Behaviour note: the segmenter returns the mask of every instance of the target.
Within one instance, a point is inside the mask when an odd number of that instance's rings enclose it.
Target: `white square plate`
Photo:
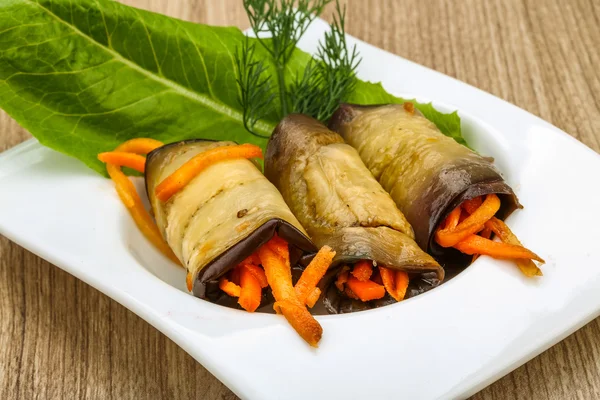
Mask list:
[[[310,349],[279,316],[254,314],[220,307],[186,294],[184,272],[157,252],[138,231],[113,189],[113,184],[76,161],[29,141],[0,155],[0,233],[79,278],[124,305],[166,334],[242,398],[262,399],[369,398],[453,398],[471,395],[578,329],[600,313],[600,214],[597,207],[600,196],[600,156],[552,125],[516,107],[475,88],[349,37],[350,43],[356,43],[362,56],[359,75],[363,80],[382,81],[387,90],[407,98],[432,99],[441,110],[459,110],[467,141],[481,153],[493,156],[525,207],[511,216],[507,223],[526,244],[547,260],[541,279],[526,279],[512,264],[483,257],[459,276],[431,292],[392,306],[355,314],[317,317],[325,330],[319,349]],[[316,20],[301,43],[303,49],[313,52],[327,25]]]

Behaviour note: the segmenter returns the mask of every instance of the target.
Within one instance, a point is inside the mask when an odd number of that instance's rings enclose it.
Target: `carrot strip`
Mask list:
[[[116,191],[140,230],[146,237],[153,244],[164,254],[169,258],[180,265],[180,262],[163,238],[152,218],[146,210],[133,184],[121,170],[119,166],[112,164],[107,164],[107,172],[115,184]],[[139,138],[127,141],[118,146],[115,151],[118,152],[128,152],[145,154],[164,144],[152,139]]]
[[[397,297],[396,290],[396,286],[394,270],[379,266],[379,270],[383,283],[383,285],[388,293],[395,299],[398,301],[401,301],[395,297]]]
[[[349,275],[349,267],[345,266],[344,266],[339,274],[336,280],[335,284],[338,289],[339,290],[343,292],[344,290],[344,284],[347,283]]]
[[[311,293],[307,298],[306,301],[306,305],[310,308],[314,307],[315,304],[318,300],[321,294],[321,290],[318,288],[314,288],[314,289]]]
[[[385,296],[385,290],[384,286],[375,283],[369,280],[365,281],[361,281],[354,277],[355,276],[350,276],[347,283],[348,287],[360,300],[364,302],[376,299],[379,299]]]
[[[241,293],[241,287],[234,283],[230,281],[225,277],[222,277],[219,282],[219,288],[223,291],[230,296],[235,297],[240,297]]]
[[[366,260],[362,260],[357,262],[354,267],[352,273],[353,276],[360,281],[364,282],[369,280],[373,272],[373,267],[372,262]]]
[[[134,153],[113,151],[114,152],[106,152],[98,154],[98,159],[103,162],[119,166],[120,167],[128,167],[133,169],[139,172],[144,173],[145,169],[145,164],[146,158],[140,155]]]
[[[153,244],[164,254],[173,261],[180,265],[180,262],[175,255],[172,250],[164,240],[158,228],[150,215],[146,210],[133,184],[121,170],[117,165],[107,164],[107,170],[110,176],[115,183],[117,191],[121,199],[129,211],[139,229],[146,237]]]
[[[254,312],[259,306],[261,301],[262,293],[261,285],[253,273],[247,266],[242,266],[240,273],[240,282],[241,290],[238,302],[242,308],[249,312]]]
[[[396,271],[396,278],[395,282],[396,292],[396,297],[393,297],[398,301],[404,300],[409,283],[409,278],[408,274],[404,271]]]
[[[260,258],[259,258],[257,253],[255,252],[249,256],[240,263],[241,265],[245,265],[249,264],[258,266],[259,264],[260,266]]]
[[[193,288],[193,278],[192,274],[188,272],[186,276],[186,285],[189,292],[191,292]]]
[[[523,245],[519,240],[505,223],[497,218],[493,217],[490,221],[486,222],[486,228],[495,233],[503,242],[519,246]],[[518,259],[515,260],[518,267],[522,273],[529,277],[538,276],[543,276],[541,269],[535,265],[533,261],[529,259]]]
[[[289,259],[289,247],[287,242],[276,234],[269,240],[267,244],[271,249],[281,257],[287,260]]]
[[[264,270],[260,267],[256,265],[250,264],[242,264],[242,269],[247,269],[254,277],[258,282],[259,283],[261,288],[264,288],[268,286],[268,282]]]
[[[496,258],[511,259],[532,259],[543,262],[541,258],[529,250],[521,246],[505,243],[497,242],[474,235],[470,235],[470,236],[453,246],[463,253],[471,255],[475,254],[488,255]]]
[[[461,216],[461,210],[460,205],[453,210],[452,211],[447,217],[444,225],[445,229],[453,229],[458,225],[460,216]]]
[[[276,301],[274,305],[275,310],[282,313],[287,320],[303,339],[312,346],[316,347],[322,335],[322,328],[320,325],[308,311],[305,305],[301,303],[297,296],[291,280],[291,270],[289,264],[275,253],[268,244],[259,247],[258,254],[266,274],[269,285],[271,288]]]
[[[457,225],[454,229],[439,229],[436,233],[436,241],[443,247],[452,247],[466,238],[482,229],[483,225],[500,209],[500,200],[496,194],[489,194],[479,208],[472,214],[462,222]]]
[[[336,253],[328,246],[323,246],[318,252],[303,272],[295,287],[296,294],[301,303],[306,303],[308,298],[313,292],[319,282],[323,277],[327,271]]]
[[[479,236],[483,237],[484,238],[489,239],[491,238],[492,230],[487,227],[487,223],[486,221],[486,226],[480,233],[479,231]],[[473,263],[479,256],[479,254],[474,254],[472,260]],[[494,219],[495,217],[491,218]]]
[[[136,138],[127,141],[118,146],[115,150],[121,152],[126,152],[138,154],[147,154],[159,147],[163,146],[164,144],[158,140],[147,138]]]
[[[184,187],[201,172],[212,164],[222,161],[243,158],[262,158],[262,150],[258,146],[250,144],[244,144],[240,145],[236,145],[219,147],[208,150],[195,156],[188,161],[160,183],[156,188],[155,193],[158,199],[164,202]]]
[[[464,201],[461,206],[468,214],[473,214],[482,204],[483,203],[482,196],[478,196],[478,197]]]

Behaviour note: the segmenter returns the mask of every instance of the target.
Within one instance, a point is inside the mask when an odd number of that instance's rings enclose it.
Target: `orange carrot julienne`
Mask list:
[[[384,286],[375,283],[369,280],[365,281],[361,281],[354,277],[355,276],[350,276],[347,283],[348,287],[360,300],[364,302],[376,299],[379,299],[385,296],[385,290]]]
[[[480,233],[479,231],[479,236],[484,237],[482,238],[490,239],[491,237],[492,231],[491,229],[487,227],[487,223],[486,221],[486,226]],[[472,260],[473,263],[479,256],[479,254],[474,254]],[[494,219],[495,217],[491,218]]]
[[[453,229],[458,225],[461,214],[461,208],[462,207],[458,206],[450,213],[446,219],[444,228],[447,229]]]
[[[217,147],[200,153],[192,158],[165,179],[156,187],[155,192],[158,199],[164,202],[184,187],[202,171],[213,164],[221,161],[244,158],[262,158],[262,150],[258,146],[250,144],[237,145]]]
[[[320,325],[308,311],[306,307],[298,298],[292,283],[290,266],[276,253],[267,245],[260,246],[258,253],[266,274],[269,285],[276,301],[274,305],[275,310],[282,313],[287,320],[303,339],[312,346],[316,347],[322,335],[322,328]]]
[[[478,196],[478,197],[464,201],[461,206],[468,214],[471,214],[475,212],[482,204],[483,203],[482,196]]]
[[[173,261],[180,265],[180,263],[172,250],[164,240],[158,228],[150,215],[146,210],[133,184],[121,170],[117,165],[107,164],[107,171],[115,184],[117,192],[125,205],[128,209],[136,224],[140,230],[146,237],[152,243],[164,254]]]
[[[403,271],[396,271],[395,282],[395,289],[396,297],[393,297],[398,301],[404,300],[409,283],[409,277],[407,272]]]
[[[314,307],[315,303],[317,302],[320,296],[321,292],[321,290],[317,287],[315,287],[311,294],[307,297],[306,301],[306,305],[310,308]]]
[[[301,303],[306,303],[308,298],[313,292],[319,282],[323,277],[327,271],[336,253],[328,246],[323,246],[318,252],[303,272],[295,287],[296,294]]]
[[[357,262],[354,267],[351,273],[354,277],[360,281],[368,281],[373,273],[373,266],[371,261],[363,260]]]
[[[142,156],[134,153],[113,151],[114,152],[106,152],[98,154],[98,159],[103,162],[119,166],[120,167],[128,167],[133,169],[139,172],[144,173],[145,169],[145,163],[146,159]]]
[[[147,138],[134,138],[136,139],[131,139],[123,143],[116,148],[115,151],[132,153],[139,154],[147,154],[159,147],[163,146],[164,144],[158,140]]]
[[[260,265],[260,258],[259,258],[257,253],[255,252],[249,256],[240,263],[242,265],[250,264],[255,265]]]
[[[396,298],[397,296],[396,292],[395,271],[391,269],[385,267],[379,266],[379,271],[382,279],[383,285],[388,293],[395,299],[400,302],[400,300]]]
[[[259,307],[262,296],[262,292],[261,285],[251,270],[246,266],[242,266],[240,270],[240,283],[241,289],[238,302],[242,308],[249,312],[254,312]]]
[[[529,250],[521,246],[505,243],[497,242],[475,235],[471,235],[454,246],[454,247],[466,254],[475,254],[488,255],[496,258],[511,259],[532,259],[543,262],[541,258]]]
[[[285,259],[289,259],[289,246],[287,242],[276,234],[269,240],[267,244],[271,249],[281,257]]]
[[[479,208],[462,222],[452,229],[440,229],[437,231],[435,236],[437,243],[444,247],[450,247],[454,246],[459,242],[482,229],[483,225],[500,209],[500,200],[496,194],[489,194]]]
[[[193,278],[192,274],[188,272],[186,276],[186,283],[187,289],[190,293],[192,291],[193,287]]]
[[[268,286],[268,283],[264,270],[260,267],[256,265],[252,264],[242,264],[241,267],[243,269],[247,269],[255,278],[259,283],[262,289]]]
[[[235,297],[240,297],[241,293],[241,287],[238,285],[230,281],[225,277],[222,277],[219,281],[219,288],[224,292],[230,296]]]
[[[486,228],[494,232],[499,237],[502,242],[520,246],[522,245],[519,240],[505,223],[497,218],[493,217],[490,221],[486,222]],[[536,266],[534,262],[530,259],[516,259],[516,264],[523,274],[529,277],[538,276],[543,276],[542,272],[540,268]]]

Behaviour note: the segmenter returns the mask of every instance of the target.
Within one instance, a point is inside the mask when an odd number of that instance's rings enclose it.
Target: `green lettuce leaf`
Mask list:
[[[234,56],[244,37],[239,29],[231,27],[216,27],[191,23],[130,7],[108,0],[5,0],[0,3],[0,106],[44,145],[77,158],[96,171],[105,174],[104,166],[96,158],[98,153],[111,150],[124,141],[136,137],[151,137],[166,143],[191,138],[229,140],[266,146],[266,139],[251,134],[244,129],[238,97]],[[355,93],[348,101],[363,104],[404,101],[389,94],[378,84],[359,81]],[[460,120],[456,114],[440,114],[431,105],[417,104],[418,108],[445,133],[461,141]],[[304,69],[311,56],[297,49],[287,67],[286,81],[292,82],[297,74]],[[278,122],[274,111],[254,127],[260,134],[268,137]],[[266,59],[266,51],[260,46],[256,46],[257,58]]]

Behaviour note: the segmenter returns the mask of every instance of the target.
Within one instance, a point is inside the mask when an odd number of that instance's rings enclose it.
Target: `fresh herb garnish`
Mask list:
[[[196,24],[133,8],[111,0],[13,0],[0,3],[0,107],[46,146],[79,159],[99,173],[106,174],[105,166],[96,158],[99,153],[112,150],[126,140],[137,137],[150,137],[166,143],[195,138],[236,141],[266,146],[268,137],[279,121],[278,79],[266,81],[267,76],[276,76],[276,69],[264,45],[270,46],[269,39],[246,38],[239,29]],[[312,98],[331,106],[336,101],[324,98],[337,91],[319,85],[324,80],[312,71],[334,71],[345,69],[323,66],[323,56],[316,60],[306,53],[288,46],[288,59],[284,73],[289,110],[302,110],[322,119],[328,114],[307,110],[315,104],[299,92],[318,87]],[[344,101],[359,104],[401,103],[405,101],[386,92],[381,85],[355,79],[354,88]],[[446,134],[461,142],[460,120],[457,115],[440,113],[429,105],[414,104]],[[244,66],[250,66],[242,75],[241,84],[250,90],[243,93],[236,78],[240,74],[235,54]],[[333,48],[325,39],[321,46]],[[313,12],[305,22],[311,21],[317,13]],[[347,50],[350,60],[355,52]],[[343,32],[342,17],[339,32]],[[314,83],[302,84],[303,79]]]
[[[332,0],[319,0],[312,3],[308,0],[300,0],[296,2],[292,0],[244,0],[244,6],[248,15],[251,27],[259,42],[269,54],[276,78],[269,74],[265,60],[258,60],[254,57],[253,46],[246,40],[241,51],[236,53],[237,79],[240,86],[240,103],[243,109],[245,126],[251,133],[255,134],[253,127],[255,123],[273,110],[273,94],[268,95],[268,102],[262,97],[268,94],[267,88],[276,85],[279,104],[278,119],[292,112],[307,114],[321,121],[326,121],[333,113],[341,101],[345,100],[353,91],[356,80],[356,69],[360,61],[356,47],[349,49],[345,38],[345,11],[336,0],[336,13],[330,30],[319,44],[316,58],[309,61],[304,70],[288,85],[286,81],[286,69],[298,42],[310,24]]]

